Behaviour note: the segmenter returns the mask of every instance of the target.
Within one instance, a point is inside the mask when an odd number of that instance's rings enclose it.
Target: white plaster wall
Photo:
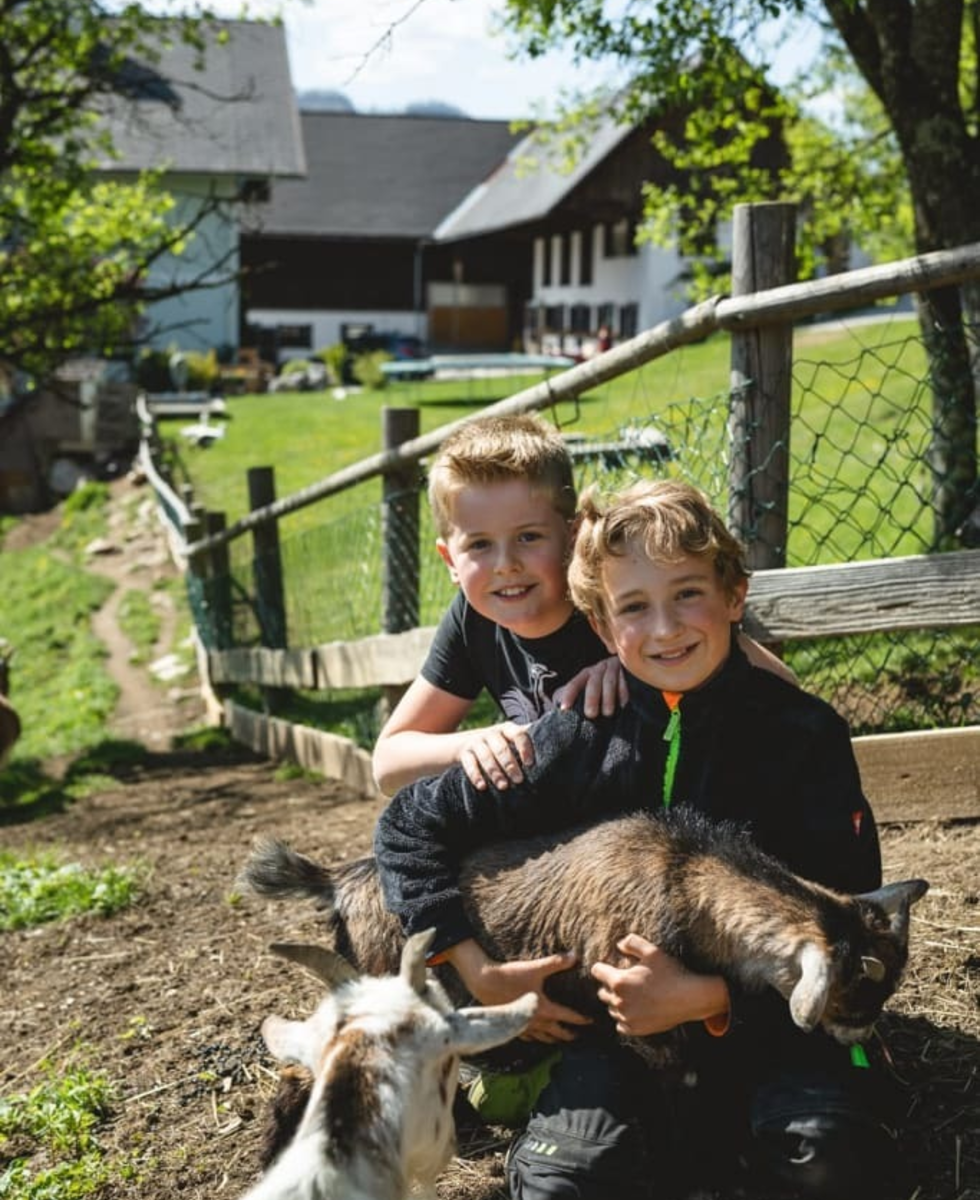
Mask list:
[[[596,226],[589,233],[593,240],[593,283],[589,285],[580,284],[580,254],[573,253],[572,283],[564,286],[554,283],[543,286],[544,253],[552,252],[552,279],[558,279],[558,262],[552,238],[537,239],[534,246],[534,303],[549,305],[589,304],[594,310],[600,305],[610,303],[618,307],[629,302],[639,305],[639,329],[645,329],[676,316],[689,306],[680,277],[684,260],[674,251],[644,243],[636,255],[608,258],[602,254],[602,229]],[[572,249],[577,251],[579,238]]]
[[[336,344],[341,340],[340,328],[343,323],[372,324],[377,331],[394,331],[427,339],[427,321],[424,314],[408,310],[326,311],[328,310],[255,308],[246,310],[247,324],[274,327],[280,325],[313,325],[313,351]],[[310,349],[281,345],[279,349],[280,360],[308,356]]]
[[[239,339],[239,285],[233,280],[218,287],[207,288],[158,302],[147,308],[146,321],[152,345],[162,349],[174,344],[181,348],[205,351],[226,345],[237,346]],[[225,211],[209,214],[198,228],[182,256],[168,256],[155,264],[148,275],[151,284],[165,287],[175,281],[189,281],[203,275],[206,281],[212,264],[222,264],[213,271],[213,277],[226,277],[239,271],[239,230],[237,214],[230,206]],[[226,200],[233,200],[236,187],[235,180],[216,181],[184,176],[166,178],[165,185],[178,201],[170,219],[174,224],[192,219],[202,201],[214,185],[222,188]]]

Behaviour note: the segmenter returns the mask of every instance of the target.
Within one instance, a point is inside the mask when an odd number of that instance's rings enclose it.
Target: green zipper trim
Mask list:
[[[681,715],[679,702],[671,711],[670,717],[663,735],[663,740],[669,743],[663,782],[663,807],[669,808],[672,798],[677,765],[679,758],[681,742]]]

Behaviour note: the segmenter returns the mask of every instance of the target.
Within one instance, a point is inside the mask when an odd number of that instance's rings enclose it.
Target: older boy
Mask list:
[[[473,938],[456,886],[458,864],[468,851],[492,839],[563,827],[641,807],[688,804],[714,817],[748,824],[757,842],[801,874],[842,890],[862,891],[880,884],[880,860],[874,819],[862,792],[845,722],[827,705],[770,673],[751,669],[733,635],[744,608],[748,580],[740,549],[700,492],[682,483],[663,482],[636,486],[604,506],[587,496],[569,575],[572,596],[627,672],[630,700],[615,716],[588,720],[575,710],[550,712],[529,730],[535,756],[524,783],[477,792],[460,769],[421,781],[397,795],[379,820],[375,845],[387,903],[410,931],[435,926],[434,950],[453,964],[472,993],[483,1002],[497,1002],[544,983],[540,963],[493,963]],[[645,1034],[688,1023],[700,1082],[692,1094],[662,1094],[622,1048],[584,1037],[565,1051],[508,1161],[514,1197],[639,1198],[666,1194],[673,1171],[695,1163],[725,1164],[725,1182],[731,1182],[734,1158],[721,1153],[728,1137],[765,1181],[828,1199],[881,1196],[891,1142],[873,1092],[872,1072],[853,1067],[846,1051],[821,1034],[801,1035],[771,997],[730,997],[726,980],[690,972],[627,929],[620,947],[631,966],[594,965],[602,997],[622,1033]],[[565,1011],[545,998],[531,1033],[540,1040],[568,1042],[574,1036]],[[692,1155],[682,1148],[695,1130]]]
[[[429,499],[438,535],[437,549],[460,590],[440,624],[422,670],[381,730],[372,759],[379,788],[388,793],[459,761],[476,788],[483,790],[488,780],[499,789],[520,781],[534,754],[524,726],[559,704],[570,705],[582,690],[584,715],[612,714],[627,697],[617,662],[570,599],[565,577],[577,500],[571,460],[561,434],[530,415],[482,418],[467,424],[446,440],[430,472]],[[462,731],[459,727],[484,687],[495,700],[506,720],[490,727]],[[743,646],[754,663],[792,678],[791,673],[769,652],[745,638]]]

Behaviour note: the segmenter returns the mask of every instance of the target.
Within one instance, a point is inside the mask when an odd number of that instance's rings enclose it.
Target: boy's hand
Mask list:
[[[625,676],[619,659],[614,656],[580,671],[560,689],[555,694],[555,701],[560,709],[569,709],[584,690],[583,714],[588,718],[594,718],[599,715],[611,716],[628,701],[628,690]]]
[[[550,975],[571,968],[577,960],[573,954],[554,954],[534,960],[507,962],[499,962],[488,957],[475,941],[469,940],[451,949],[447,955],[469,991],[481,1004],[492,1005],[506,1003],[529,991],[535,992],[539,998],[538,1010],[521,1038],[550,1043],[572,1041],[577,1036],[574,1027],[591,1024],[591,1019],[546,997],[543,990],[545,982]]]
[[[458,760],[471,783],[479,790],[486,790],[489,780],[497,789],[506,789],[510,783],[520,784],[524,778],[524,768],[534,763],[533,744],[527,732],[528,726],[506,722],[498,725],[475,730],[458,752]]]
[[[727,1010],[728,1000],[726,985],[720,976],[703,976],[690,971],[677,960],[639,935],[629,934],[617,944],[617,948],[630,962],[622,969],[603,962],[592,965],[591,974],[600,984],[597,997],[606,1005],[619,1033],[634,1036],[642,1036],[665,1032],[685,1022],[705,1019]]]

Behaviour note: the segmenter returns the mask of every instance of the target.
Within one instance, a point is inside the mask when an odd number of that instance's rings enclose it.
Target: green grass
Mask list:
[[[929,552],[934,541],[931,486],[926,459],[933,413],[927,362],[916,320],[898,314],[881,324],[799,328],[795,337],[791,421],[788,565],[795,566]],[[274,465],[280,499],[380,450],[382,407],[417,407],[423,434],[538,382],[536,377],[392,384],[383,391],[349,393],[338,401],[328,392],[232,398],[226,437],[206,450],[179,450],[201,501],[233,521],[247,512],[246,473],[249,466]],[[665,434],[674,454],[665,471],[692,479],[706,490],[723,513],[728,507],[728,391],[730,384],[730,339],[720,334],[658,360],[546,412],[563,430],[607,440],[629,425],[652,423]],[[278,522],[290,646],[363,637],[382,628],[381,483],[375,479],[285,516]],[[877,639],[859,649],[842,644],[840,670],[872,694],[881,680],[922,676],[933,635],[911,639]],[[294,718],[326,728],[338,727],[367,747],[376,735],[372,698],[296,696]],[[434,552],[434,535],[424,498],[420,506],[420,624],[437,621],[454,590]],[[245,536],[230,545],[237,642],[250,645],[259,639],[257,616],[247,602],[254,591],[251,537]],[[833,648],[823,639],[816,649],[803,642],[788,650],[803,679],[814,679],[812,663],[833,659]],[[595,481],[612,488],[634,477],[635,463],[613,472],[595,466],[579,469],[579,487]],[[953,708],[973,705],[975,667],[963,666],[961,685],[951,690]],[[908,727],[918,720],[902,701],[884,719],[877,710],[872,723]],[[964,637],[953,637],[945,648],[952,663],[964,659]],[[821,680],[822,694],[834,696],[835,682]]]
[[[131,660],[135,663],[147,663],[159,637],[161,626],[161,619],[150,598],[142,590],[128,589],[121,600],[118,612],[120,628],[132,644],[134,649]]]
[[[13,553],[0,554],[0,594],[4,599],[4,635],[13,646],[11,698],[21,719],[22,735],[14,750],[17,760],[38,760],[71,753],[102,740],[105,723],[115,707],[118,691],[104,669],[105,650],[91,629],[91,617],[112,591],[112,583],[85,570],[83,547],[105,530],[105,489],[100,485],[90,485],[73,494],[65,504],[60,528],[47,542]]]
[[[40,852],[34,855],[20,855],[0,849],[0,930],[22,929],[91,912],[103,916],[109,916],[133,903],[139,888],[139,872],[133,868],[109,865],[96,869],[86,869],[77,863],[64,861],[54,852]]]
[[[0,1099],[0,1159],[7,1160],[0,1174],[0,1195],[6,1200],[82,1200],[99,1192],[110,1182],[134,1177],[136,1160],[128,1158],[107,1159],[98,1143],[98,1130],[110,1116],[116,1093],[106,1076],[76,1063],[56,1066],[45,1062],[43,1080],[27,1092],[14,1093]]]

